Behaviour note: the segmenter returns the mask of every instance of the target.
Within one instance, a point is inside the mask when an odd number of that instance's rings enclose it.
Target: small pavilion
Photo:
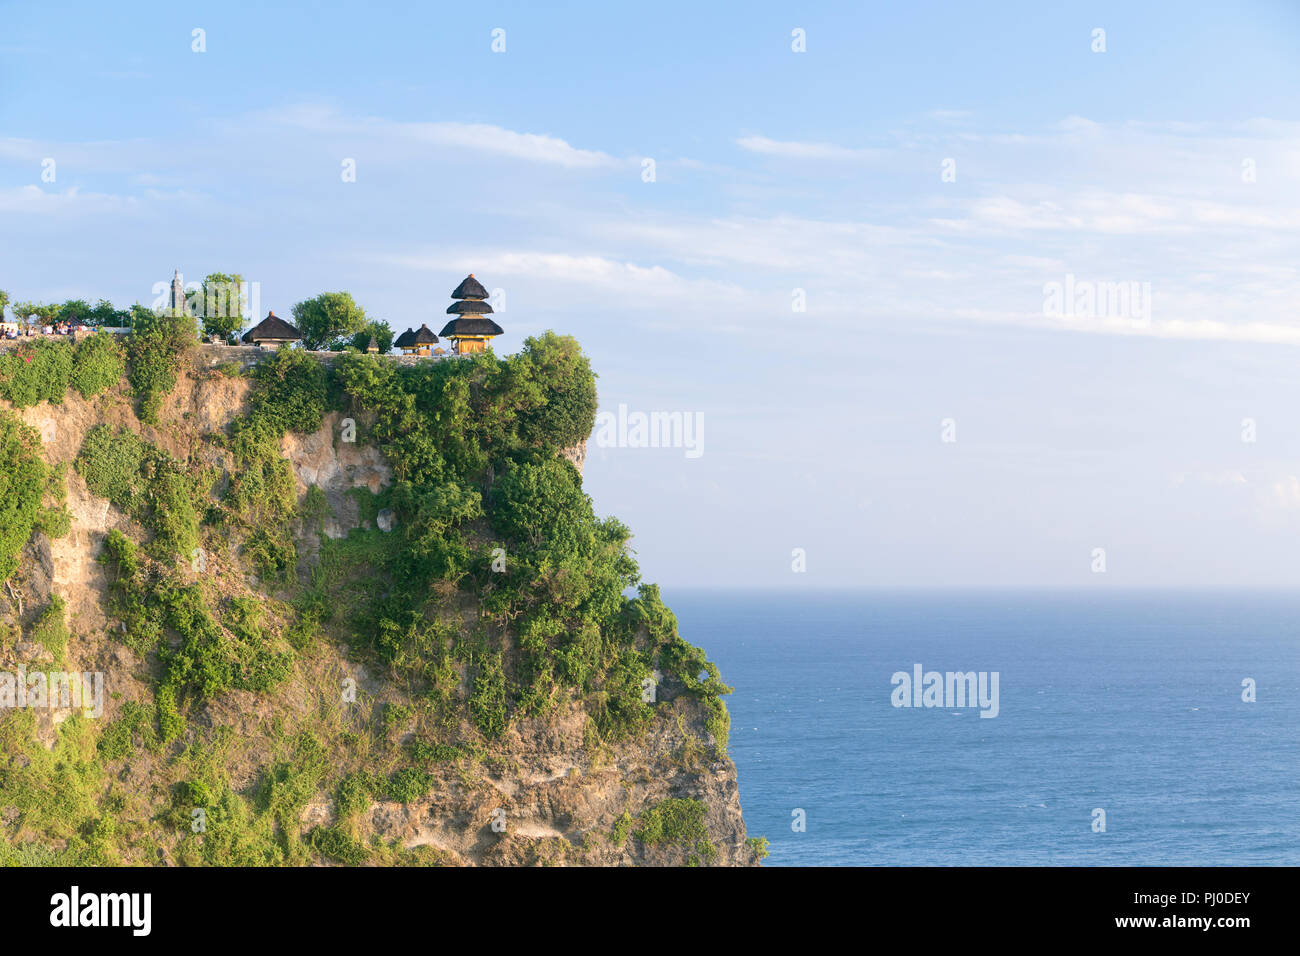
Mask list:
[[[394,343],[405,355],[430,355],[432,346],[438,344],[439,338],[424,323],[419,330],[408,330],[397,337]]]

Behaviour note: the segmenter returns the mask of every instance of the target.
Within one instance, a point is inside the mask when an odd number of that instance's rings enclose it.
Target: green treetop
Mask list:
[[[363,308],[356,303],[350,293],[344,292],[322,293],[315,297],[295,304],[292,309],[295,324],[303,336],[303,347],[310,350],[330,349],[341,350],[353,336],[361,331],[367,325],[367,318]]]

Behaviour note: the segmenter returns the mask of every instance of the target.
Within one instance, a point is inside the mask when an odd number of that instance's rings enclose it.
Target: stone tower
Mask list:
[[[179,270],[175,270],[173,279],[171,283],[169,303],[169,311],[173,314],[186,314],[187,308],[182,277]]]

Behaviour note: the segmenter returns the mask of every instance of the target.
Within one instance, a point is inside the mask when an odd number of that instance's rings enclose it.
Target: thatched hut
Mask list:
[[[418,330],[408,330],[397,337],[394,343],[404,354],[425,355],[431,354],[431,346],[438,344],[439,338],[425,324]]]
[[[277,348],[296,341],[301,341],[303,337],[297,328],[277,316],[271,310],[267,317],[242,336],[242,341],[262,347],[270,346]]]

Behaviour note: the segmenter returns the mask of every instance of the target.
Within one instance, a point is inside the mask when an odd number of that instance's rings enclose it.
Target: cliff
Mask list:
[[[47,670],[103,676],[102,713],[67,705],[0,701],[0,854],[16,863],[199,864],[469,864],[734,865],[758,862],[762,841],[746,841],[717,669],[681,638],[656,589],[639,585],[623,526],[594,518],[579,479],[594,402],[585,361],[571,341],[549,336],[520,359],[414,364],[356,355],[338,369],[300,355],[290,360],[217,345],[176,349],[173,385],[156,388],[125,353],[117,381],[31,402],[22,385],[33,360],[0,367],[0,418],[16,419],[11,458],[30,448],[47,481],[0,603],[0,673]],[[0,517],[6,540],[24,532],[21,508]],[[38,348],[37,363],[63,360]]]

